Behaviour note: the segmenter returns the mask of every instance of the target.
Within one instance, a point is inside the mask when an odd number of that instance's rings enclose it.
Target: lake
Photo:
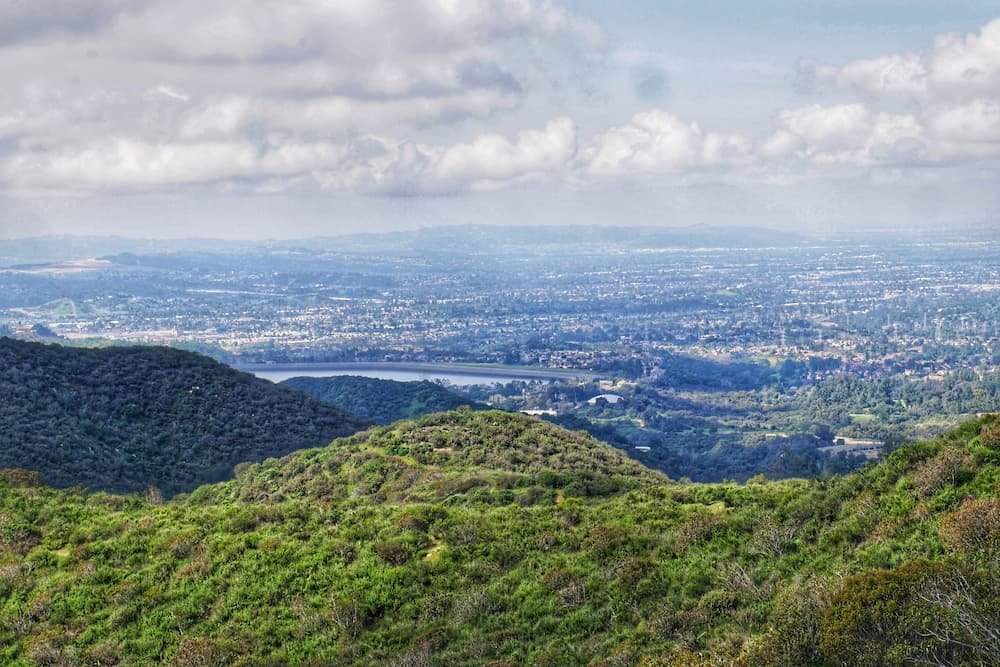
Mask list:
[[[294,377],[328,377],[342,375],[352,375],[400,381],[442,380],[455,385],[497,384],[515,381],[539,381],[581,379],[590,379],[596,377],[593,373],[576,370],[486,366],[471,364],[447,364],[396,362],[345,362],[341,363],[297,363],[243,364],[235,367],[273,382],[279,382]]]

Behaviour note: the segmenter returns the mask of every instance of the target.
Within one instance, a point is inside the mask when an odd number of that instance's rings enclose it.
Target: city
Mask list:
[[[763,472],[778,477],[850,468],[876,453],[883,443],[930,436],[996,405],[1000,351],[1000,238],[988,231],[960,235],[821,240],[760,231],[722,243],[720,230],[694,228],[666,235],[640,229],[579,228],[577,245],[563,245],[556,229],[459,227],[385,236],[348,237],[198,251],[130,252],[6,266],[0,273],[4,286],[0,325],[25,338],[46,334],[70,344],[169,344],[203,352],[232,364],[343,362],[467,363],[585,371],[596,379],[516,381],[461,389],[472,398],[509,409],[532,411],[606,438],[642,461],[675,476],[702,479],[745,478]],[[628,399],[620,405],[589,404],[586,399],[611,389]],[[789,469],[783,446],[804,448],[807,462]],[[825,458],[842,455],[834,466]]]

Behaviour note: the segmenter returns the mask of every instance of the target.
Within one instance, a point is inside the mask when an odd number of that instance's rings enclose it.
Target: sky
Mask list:
[[[994,0],[841,0],[724,0],[696,3],[679,0],[94,0],[0,0],[0,238],[53,234],[111,234],[142,237],[291,238],[460,224],[749,225],[816,233],[1000,226],[1000,8]]]

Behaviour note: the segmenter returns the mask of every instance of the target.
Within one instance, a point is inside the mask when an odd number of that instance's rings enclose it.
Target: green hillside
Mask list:
[[[286,380],[280,384],[305,392],[318,399],[342,408],[362,417],[374,420],[377,424],[387,424],[403,419],[414,419],[426,414],[451,410],[467,405],[477,408],[484,408],[468,398],[429,381],[414,381],[404,382],[357,376],[336,376],[332,377],[297,377]]]
[[[325,443],[365,428],[369,422],[307,396],[235,370],[200,355],[163,347],[70,348],[1,338],[0,349],[0,467],[37,469],[46,484],[64,487],[81,485],[90,489],[120,492],[144,491],[152,485],[169,495],[231,476],[232,467],[241,461],[258,460]]]
[[[842,478],[737,484],[679,485],[641,467],[606,445],[519,414],[460,411],[400,423],[243,468],[238,477],[156,506],[138,498],[41,487],[24,471],[7,471],[0,483],[0,663],[16,665],[603,665],[767,665],[998,664],[1000,660],[1000,499],[1000,421],[987,416],[935,441],[905,446],[876,466]]]

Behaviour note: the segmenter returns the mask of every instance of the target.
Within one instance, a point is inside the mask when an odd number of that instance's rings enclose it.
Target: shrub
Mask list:
[[[989,424],[983,427],[980,433],[980,441],[982,445],[991,449],[995,449],[1000,450],[1000,422],[997,423]]]
[[[973,469],[973,462],[972,458],[963,446],[948,446],[941,449],[936,456],[919,464],[911,475],[910,480],[917,493],[924,497],[929,497],[939,490],[947,486],[955,486],[971,477]]]
[[[396,523],[398,527],[404,530],[426,531],[428,524],[426,520],[412,512],[406,512],[397,519]]]
[[[799,665],[815,664],[820,661],[817,649],[818,635],[823,617],[834,591],[834,585],[831,580],[823,578],[813,578],[791,583],[776,596],[770,629],[763,635],[747,643],[743,648],[738,664],[753,667],[757,665],[772,665],[776,667],[795,667]]]
[[[690,514],[687,520],[678,527],[674,535],[674,541],[675,549],[679,552],[683,552],[700,543],[707,540],[720,528],[725,524],[723,518],[716,514],[712,514],[695,512]]]
[[[402,565],[410,559],[411,554],[405,545],[399,542],[387,540],[380,540],[374,545],[374,549],[378,556],[390,564],[396,566]]]
[[[996,631],[1000,607],[997,600],[997,583],[952,564],[920,561],[902,566],[894,570],[870,572],[847,579],[832,599],[823,616],[819,631],[819,650],[826,659],[836,664],[886,665],[928,661],[932,664],[1000,664],[1000,635]]]
[[[582,546],[593,553],[599,559],[603,559],[613,554],[623,545],[627,542],[628,538],[627,533],[620,527],[603,524],[599,524],[592,529],[589,535],[584,541]]]
[[[184,640],[175,652],[169,664],[172,667],[223,667],[230,664],[237,656],[235,651],[211,639],[199,638],[190,638]]]
[[[33,470],[28,470],[20,468],[6,468],[0,470],[0,478],[12,486],[22,488],[36,487],[41,486],[41,481],[39,473]]]
[[[992,498],[966,500],[957,511],[942,517],[939,533],[947,548],[979,561],[991,561],[996,565],[1000,559],[1000,500]]]

